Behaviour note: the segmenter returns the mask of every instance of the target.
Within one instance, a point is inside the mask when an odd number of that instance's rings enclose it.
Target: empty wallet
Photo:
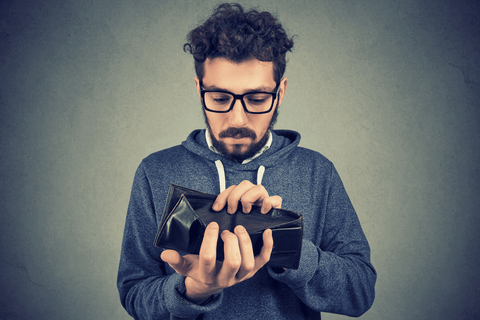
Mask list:
[[[242,206],[240,202],[236,213],[228,214],[225,208],[220,211],[213,211],[212,206],[217,196],[200,192],[173,184],[169,189],[163,215],[158,228],[154,244],[156,247],[175,250],[179,252],[194,254],[199,254],[205,230],[208,224],[213,221],[218,222],[220,234],[224,229],[232,232],[237,225],[243,225],[250,236],[255,256],[259,254],[263,245],[262,233],[267,229],[271,229],[274,243],[270,259],[267,265],[274,267],[297,269],[299,264],[303,234],[303,219],[301,215],[292,211],[272,208],[267,214],[262,214],[259,206],[253,206],[251,212],[246,214],[242,212]],[[224,257],[223,242],[219,236],[217,244],[217,260],[223,261]]]

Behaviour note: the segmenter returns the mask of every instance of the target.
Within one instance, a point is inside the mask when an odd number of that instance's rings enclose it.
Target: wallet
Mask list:
[[[220,211],[213,211],[212,206],[217,196],[200,192],[173,184],[169,188],[168,194],[162,218],[158,227],[154,245],[159,248],[172,249],[182,253],[199,254],[205,230],[208,224],[213,221],[218,222],[220,234],[224,229],[232,232],[237,225],[243,225],[250,236],[255,256],[259,254],[263,245],[262,233],[267,229],[271,229],[274,243],[270,259],[267,265],[274,267],[278,267],[290,269],[297,269],[299,264],[303,234],[303,220],[302,215],[288,210],[272,208],[267,214],[262,214],[259,206],[253,206],[250,213],[243,213],[240,201],[237,210],[234,214],[227,213],[226,207]],[[217,244],[217,260],[223,261],[224,257],[223,242],[219,236]]]

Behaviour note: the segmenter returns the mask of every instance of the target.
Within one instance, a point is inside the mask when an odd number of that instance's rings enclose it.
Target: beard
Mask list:
[[[225,142],[216,139],[212,132],[206,113],[205,109],[203,109],[204,118],[209,132],[212,143],[218,152],[226,158],[240,163],[247,159],[251,158],[263,148],[267,142],[269,137],[269,131],[272,130],[278,116],[278,108],[275,108],[267,130],[263,136],[258,142],[249,144],[246,150],[242,151],[243,144],[233,144],[233,150],[229,151],[225,143]],[[241,138],[249,138],[253,141],[257,140],[257,135],[253,130],[246,128],[237,128],[231,127],[219,133],[219,138],[226,138],[230,137]]]

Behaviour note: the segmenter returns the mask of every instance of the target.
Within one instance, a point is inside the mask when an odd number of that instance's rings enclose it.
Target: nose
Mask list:
[[[248,116],[245,111],[243,107],[242,103],[240,99],[237,99],[234,104],[232,110],[228,113],[229,117],[229,122],[232,127],[238,128],[242,127],[246,125],[248,121]]]

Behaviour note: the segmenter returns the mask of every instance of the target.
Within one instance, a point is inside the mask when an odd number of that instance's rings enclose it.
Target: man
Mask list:
[[[370,262],[370,249],[357,217],[334,166],[319,153],[299,147],[300,135],[292,131],[272,131],[273,125],[287,89],[287,79],[283,77],[286,53],[294,46],[279,23],[270,13],[253,11],[245,12],[240,5],[222,4],[204,24],[191,31],[185,49],[194,55],[196,73],[195,84],[204,112],[207,130],[194,130],[181,145],[152,154],[143,160],[135,175],[126,222],[118,279],[118,286],[122,303],[131,316],[138,319],[319,319],[321,311],[360,316],[373,304],[376,273]],[[273,245],[271,229],[263,233],[264,245],[259,255],[254,257],[250,238],[242,226],[236,226],[234,233],[225,231],[220,234],[218,225],[213,222],[207,226],[199,255],[183,255],[172,250],[162,250],[152,246],[162,214],[170,183],[213,194],[219,194],[212,208],[218,212],[226,206],[229,213],[235,213],[240,201],[243,212],[248,215],[253,205],[261,206],[262,214],[279,207],[301,213],[304,219],[304,234],[299,268],[295,270],[267,267]],[[224,262],[216,261],[216,246],[219,236],[224,242]]]

